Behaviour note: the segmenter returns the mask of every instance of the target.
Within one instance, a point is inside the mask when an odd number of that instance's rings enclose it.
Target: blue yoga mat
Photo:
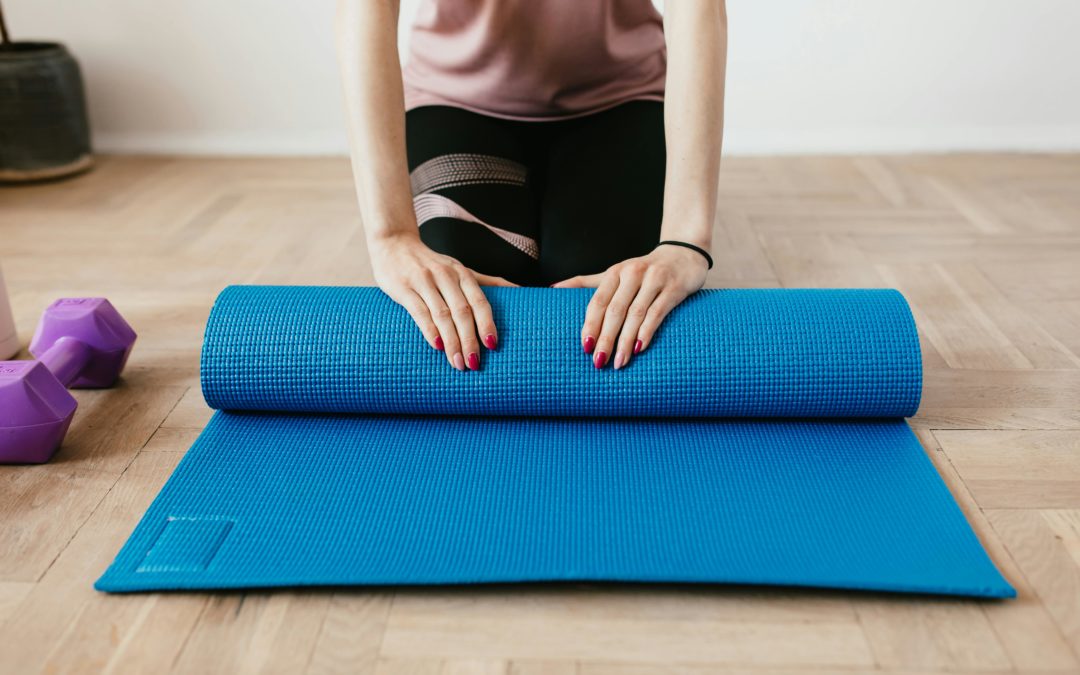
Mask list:
[[[500,330],[500,348],[484,354],[482,371],[458,373],[422,341],[406,314],[375,288],[231,287],[219,296],[208,322],[202,367],[204,397],[217,411],[96,587],[111,592],[321,585],[448,584],[572,580],[770,584],[1000,597],[1016,594],[992,563],[903,418],[916,412],[921,391],[921,363],[914,321],[901,294],[882,290],[703,290],[674,311],[649,349],[623,370],[595,370],[580,348],[579,331],[589,291],[538,289],[487,289]]]

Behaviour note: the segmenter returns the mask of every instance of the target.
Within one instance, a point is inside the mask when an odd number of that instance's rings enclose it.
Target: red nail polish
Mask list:
[[[434,343],[435,347],[438,351],[444,351],[445,348],[441,336],[436,336]]]
[[[587,354],[592,354],[596,344],[596,339],[592,336],[587,336],[584,341],[584,352]]]
[[[640,353],[643,347],[643,342],[639,338],[635,343],[633,351],[634,355]]]
[[[497,344],[497,337],[493,334],[489,334],[484,337],[484,343],[487,348],[492,350],[496,348]]]
[[[480,367],[478,354],[474,352],[469,354],[468,359],[468,365],[469,369],[474,371],[479,370]]]
[[[607,359],[607,354],[602,351],[601,352],[597,352],[593,360],[594,364],[594,367],[598,369],[603,368],[606,363]]]

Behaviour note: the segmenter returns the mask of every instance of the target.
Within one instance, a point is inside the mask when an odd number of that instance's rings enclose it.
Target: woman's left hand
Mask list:
[[[584,352],[593,355],[594,367],[603,368],[610,360],[616,370],[626,366],[632,357],[648,347],[657,329],[672,309],[704,285],[709,264],[699,253],[682,247],[666,245],[658,247],[647,255],[618,263],[601,274],[574,277],[552,285],[556,288],[597,288],[588,306],[581,336]]]

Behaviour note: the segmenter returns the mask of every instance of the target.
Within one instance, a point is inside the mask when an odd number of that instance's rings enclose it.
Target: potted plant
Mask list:
[[[11,40],[4,20],[3,9],[0,5],[0,182],[18,182],[56,178],[84,171],[91,166],[89,131],[83,84],[77,62],[62,44],[43,42],[16,42]]]

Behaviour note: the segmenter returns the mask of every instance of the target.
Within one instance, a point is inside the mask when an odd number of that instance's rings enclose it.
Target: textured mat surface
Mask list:
[[[594,370],[578,345],[578,328],[589,292],[539,289],[488,289],[500,329],[500,350],[485,354],[481,373],[457,373],[421,342],[403,311],[373,289],[236,287],[225,290],[210,316],[203,356],[203,394],[218,411],[96,587],[109,591],[320,585],[465,583],[540,580],[682,581],[780,584],[1000,597],[1012,595],[902,417],[918,408],[922,368],[913,321],[903,297],[892,291],[708,291],[679,307],[649,350],[621,372]]]
[[[624,370],[595,370],[580,348],[580,327],[591,292],[583,290],[488,289],[499,332],[499,350],[484,353],[481,373],[456,373],[447,367],[444,356],[426,346],[404,312],[375,289],[235,287],[223,291],[209,320],[202,362],[203,391],[208,404],[217,409],[313,412],[611,417],[834,416],[908,416],[915,413],[921,392],[921,362],[915,326],[905,299],[896,291],[820,290],[759,290],[703,291],[672,313],[652,348]]]

